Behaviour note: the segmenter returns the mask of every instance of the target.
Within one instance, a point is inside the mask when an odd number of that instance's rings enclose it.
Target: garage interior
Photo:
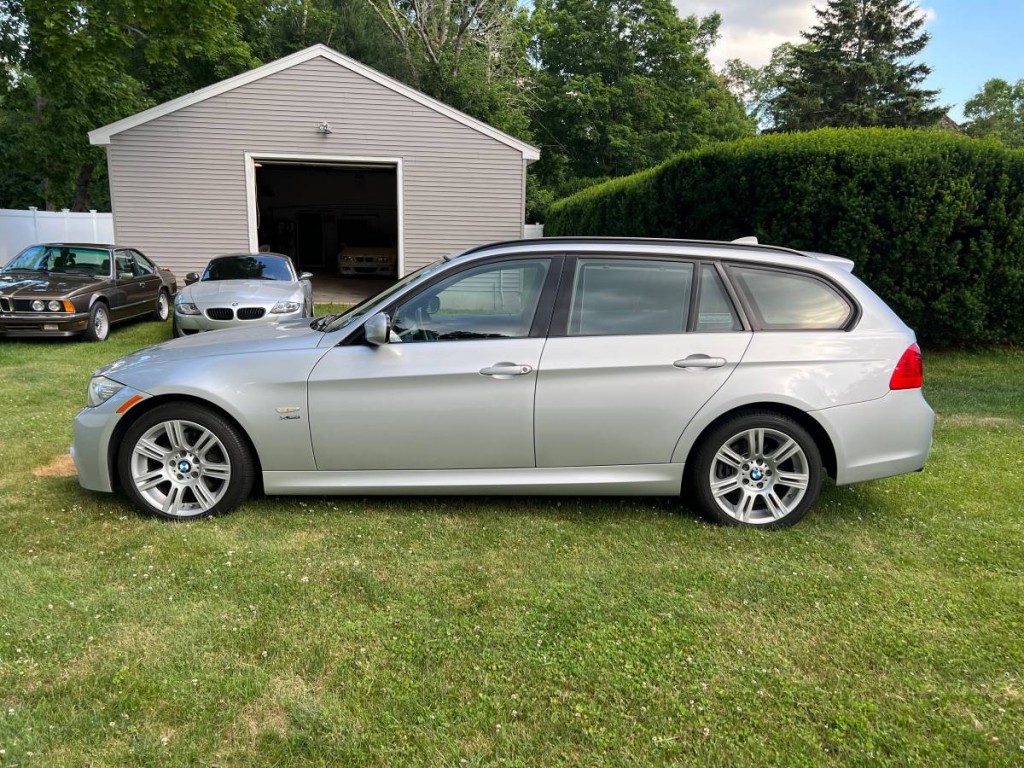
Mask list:
[[[298,269],[321,275],[365,278],[396,279],[398,266],[398,188],[397,169],[393,166],[283,162],[255,160],[258,241],[260,249],[291,256]]]

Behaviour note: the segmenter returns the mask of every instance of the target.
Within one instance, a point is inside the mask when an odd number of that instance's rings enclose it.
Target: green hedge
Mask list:
[[[717,145],[682,155],[657,168],[591,188],[553,204],[545,224],[546,235],[642,236],[724,240],[755,234],[762,242],[841,255],[856,260],[856,273],[899,313],[926,344],[937,346],[1002,343],[1019,344],[1024,337],[1024,152],[947,133],[875,129],[831,130],[770,136]]]

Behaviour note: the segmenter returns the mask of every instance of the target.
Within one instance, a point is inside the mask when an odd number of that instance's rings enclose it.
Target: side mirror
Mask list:
[[[190,272],[185,275],[185,284],[190,285],[194,283],[199,281],[200,277],[199,273],[195,272]]]
[[[310,280],[313,278],[313,274],[309,272],[302,272],[300,275],[300,280]]]
[[[380,312],[368,319],[364,325],[364,332],[367,342],[374,346],[381,346],[388,343],[390,334],[390,321],[386,313]]]

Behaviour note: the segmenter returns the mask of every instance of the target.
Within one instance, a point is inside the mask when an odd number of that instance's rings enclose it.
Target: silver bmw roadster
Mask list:
[[[97,371],[88,386],[88,404],[75,418],[73,454],[83,488],[109,492],[118,487],[143,511],[168,518],[192,518],[226,512],[244,502],[257,482],[270,494],[572,494],[681,496],[709,519],[726,524],[778,527],[794,524],[811,509],[826,474],[842,485],[921,470],[930,450],[934,414],[922,395],[922,358],[913,333],[853,272],[849,260],[748,243],[592,239],[505,242],[474,249],[425,267],[346,313],[172,340],[128,356]]]
[[[277,254],[258,253],[222,256],[211,260],[202,274],[189,272],[185,280],[186,286],[176,297],[173,316],[173,332],[176,337],[207,331],[262,324],[274,324],[297,317],[312,317],[314,308],[310,273],[297,273],[289,257]]]

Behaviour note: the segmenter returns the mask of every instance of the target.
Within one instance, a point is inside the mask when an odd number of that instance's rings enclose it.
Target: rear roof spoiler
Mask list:
[[[796,251],[807,257],[831,264],[847,272],[853,273],[855,264],[851,259],[824,253],[808,251]],[[747,236],[732,240],[734,244],[758,245],[759,243],[757,236]]]

